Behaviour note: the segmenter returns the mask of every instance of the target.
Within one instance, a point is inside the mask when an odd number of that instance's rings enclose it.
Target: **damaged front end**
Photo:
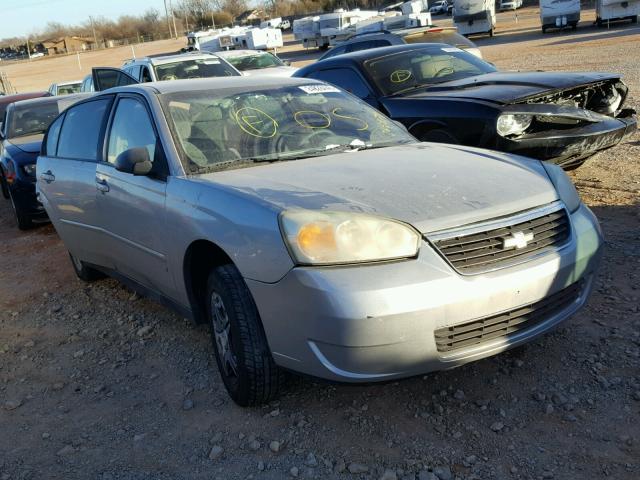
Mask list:
[[[505,106],[497,119],[496,128],[498,135],[498,149],[556,163],[566,169],[577,168],[590,156],[599,151],[615,146],[626,137],[634,132],[637,126],[636,113],[632,108],[623,108],[629,90],[620,79],[610,79],[603,81],[579,86],[522,99],[516,103]]]

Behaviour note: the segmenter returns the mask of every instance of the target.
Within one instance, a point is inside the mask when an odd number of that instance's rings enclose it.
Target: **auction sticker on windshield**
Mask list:
[[[305,86],[299,86],[299,89],[309,94],[326,93],[339,93],[340,91],[339,89],[330,85],[307,85]]]

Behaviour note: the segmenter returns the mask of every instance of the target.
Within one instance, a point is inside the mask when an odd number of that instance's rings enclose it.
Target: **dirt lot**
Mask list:
[[[603,261],[592,298],[586,308],[557,331],[525,347],[448,372],[382,385],[336,386],[297,378],[280,401],[261,408],[241,409],[229,401],[215,367],[207,327],[197,327],[152,302],[138,297],[111,279],[87,285],[75,279],[65,250],[50,225],[22,234],[15,228],[8,203],[0,200],[0,253],[3,265],[0,281],[0,480],[31,479],[229,479],[332,478],[437,480],[458,479],[640,479],[640,232],[640,133],[621,145],[594,157],[572,175],[585,202],[592,207],[600,220],[607,238]],[[622,72],[631,90],[631,105],[640,110],[639,29],[624,24],[608,31],[586,28],[574,33],[539,35],[534,19],[521,18],[517,25],[503,21],[502,35],[478,41],[487,59],[504,69],[600,70]],[[30,88],[47,86],[48,81],[33,78]]]

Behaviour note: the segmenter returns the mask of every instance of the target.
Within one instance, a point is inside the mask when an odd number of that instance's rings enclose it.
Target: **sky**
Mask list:
[[[130,14],[140,14],[150,8],[155,8],[164,15],[164,0],[25,0],[0,0],[0,38],[6,38],[29,35],[44,28],[48,22],[59,22],[65,24],[79,24],[87,21],[90,15],[96,17],[102,16],[114,19],[121,15]],[[173,4],[177,6],[178,0],[172,0]]]

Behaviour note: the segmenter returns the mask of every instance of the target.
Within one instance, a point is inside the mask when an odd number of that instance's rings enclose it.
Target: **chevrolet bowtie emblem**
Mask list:
[[[502,248],[506,250],[512,248],[521,249],[526,247],[530,241],[534,240],[534,234],[530,232],[526,233],[520,231],[512,234],[511,236],[502,238]]]

